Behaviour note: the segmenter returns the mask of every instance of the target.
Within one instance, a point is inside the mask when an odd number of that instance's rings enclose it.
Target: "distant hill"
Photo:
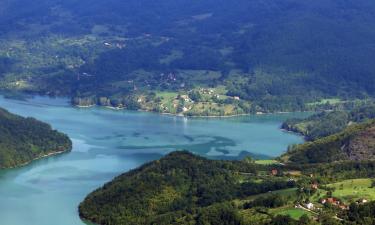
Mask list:
[[[325,97],[338,97],[344,99],[375,97],[375,66],[372,60],[375,56],[375,3],[371,0],[282,0],[202,0],[161,0],[157,1],[137,0],[110,0],[104,1],[82,0],[78,2],[74,0],[9,0],[0,2],[0,88],[54,95],[65,95],[78,98],[77,102],[103,104],[99,97],[107,97],[105,104],[140,107],[127,97],[135,95],[135,103],[140,95],[146,93],[149,101],[159,103],[147,92],[166,91],[189,91],[195,87],[224,85],[226,89],[225,95],[252,102],[253,111],[279,111],[304,109],[306,103],[313,102]]]
[[[24,118],[10,113],[0,107],[0,169],[21,166],[34,160],[49,155],[71,150],[72,144],[69,138],[64,134],[52,129],[50,125],[36,120],[32,118]]]
[[[309,163],[326,163],[338,161],[345,161],[350,160],[350,161],[373,160],[375,159],[375,119],[361,124],[351,125],[339,133],[297,146],[290,150],[280,158],[286,161],[300,164]]]

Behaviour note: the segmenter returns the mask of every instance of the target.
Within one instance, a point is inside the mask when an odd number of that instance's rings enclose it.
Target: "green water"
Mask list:
[[[73,141],[73,148],[72,152],[46,159],[39,160],[23,168],[8,170],[0,172],[0,225],[73,225],[84,224],[79,218],[77,212],[77,206],[88,193],[97,188],[117,175],[151,160],[156,159],[169,152],[178,149],[186,149],[208,157],[233,159],[249,154],[264,158],[276,156],[283,152],[289,144],[303,142],[301,137],[281,131],[279,127],[282,121],[289,117],[307,115],[302,113],[294,114],[248,116],[224,119],[190,119],[140,112],[115,111],[101,108],[79,109],[70,107],[66,99],[51,99],[40,97],[25,101],[6,99],[0,97],[0,106],[5,108],[12,112],[25,116],[31,116],[51,124],[55,128],[67,133]]]

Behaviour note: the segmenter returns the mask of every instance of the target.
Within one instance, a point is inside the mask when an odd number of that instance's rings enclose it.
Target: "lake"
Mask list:
[[[278,156],[287,149],[287,145],[304,142],[302,137],[278,129],[284,120],[291,117],[305,117],[307,113],[299,113],[245,116],[220,119],[187,118],[161,115],[143,112],[118,111],[102,108],[90,108],[82,109],[71,107],[67,99],[52,99],[44,97],[36,97],[24,101],[0,97],[0,106],[14,113],[24,116],[31,116],[49,123],[56,129],[68,134],[73,141],[73,148],[72,152],[36,161],[29,165],[18,169],[4,170],[0,172],[0,223],[6,225],[80,225],[84,224],[80,219],[77,212],[77,207],[86,195],[118,175],[151,160],[159,158],[170,151],[185,149],[210,158],[235,159],[250,155],[260,158],[266,158]]]

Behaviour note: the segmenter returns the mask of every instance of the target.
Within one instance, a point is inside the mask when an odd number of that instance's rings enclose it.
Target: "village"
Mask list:
[[[271,210],[278,214],[287,214],[298,218],[305,214],[312,218],[317,219],[319,214],[328,212],[332,213],[334,219],[341,220],[340,215],[350,209],[351,204],[362,205],[367,203],[375,199],[375,194],[374,181],[371,179],[357,179],[345,180],[341,182],[329,184],[320,184],[313,174],[303,178],[302,174],[298,171],[283,171],[278,168],[274,168],[269,171],[269,176],[274,177],[282,177],[287,176],[291,182],[296,182],[297,186],[296,188],[289,189],[268,193],[279,195],[294,200],[287,205],[276,209]]]

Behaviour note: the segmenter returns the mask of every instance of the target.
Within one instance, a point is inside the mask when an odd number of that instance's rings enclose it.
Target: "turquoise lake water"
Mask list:
[[[73,141],[73,148],[72,152],[40,160],[22,168],[0,171],[0,225],[80,225],[84,224],[78,217],[77,206],[87,194],[118,175],[151,160],[159,158],[163,155],[174,150],[185,149],[212,158],[236,159],[249,154],[260,158],[274,157],[279,155],[286,150],[288,145],[303,142],[302,137],[285,132],[279,129],[281,122],[290,117],[302,117],[308,115],[304,113],[246,116],[222,119],[183,118],[144,112],[117,111],[101,108],[78,109],[70,106],[67,99],[51,99],[43,97],[35,97],[26,101],[7,99],[0,96],[0,106],[12,112],[25,116],[31,116],[49,123],[55,128],[68,134]]]

